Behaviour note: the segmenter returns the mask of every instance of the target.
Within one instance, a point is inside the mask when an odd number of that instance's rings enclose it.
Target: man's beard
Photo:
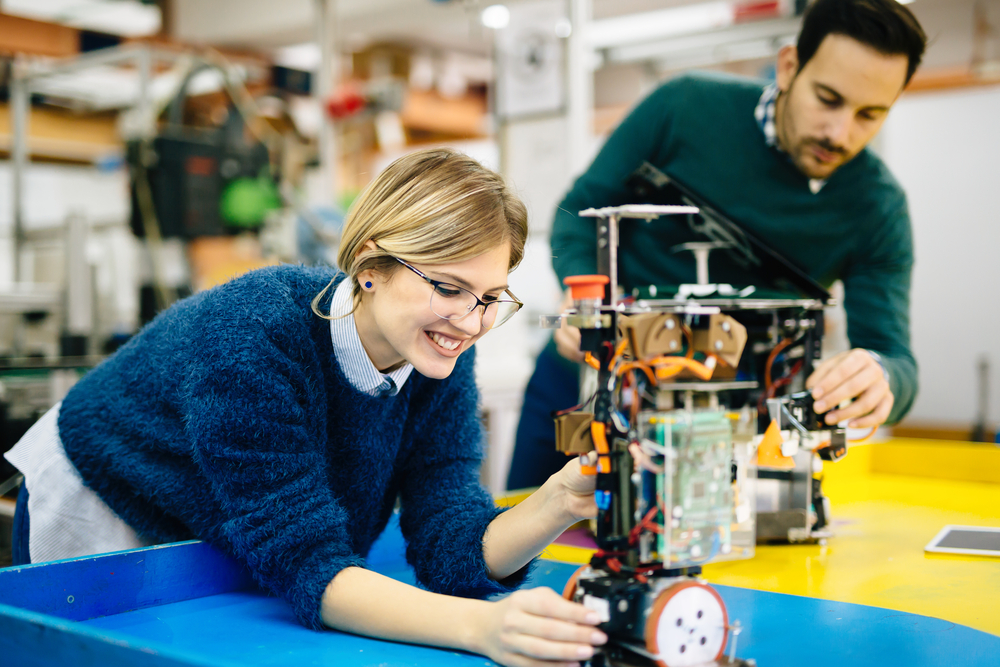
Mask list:
[[[789,155],[798,169],[809,178],[825,178],[829,176],[852,157],[845,148],[834,144],[826,138],[806,138],[798,140],[794,146],[788,145],[789,134],[793,133],[794,125],[790,116],[788,105],[791,89],[791,85],[788,91],[779,91],[775,101],[776,109],[781,105],[781,121],[777,128],[778,146]],[[830,163],[820,162],[810,150],[811,145],[817,147],[824,151],[841,157],[841,160]],[[818,165],[824,169],[823,173],[811,173],[806,165],[810,163]],[[812,159],[807,162],[807,156]]]

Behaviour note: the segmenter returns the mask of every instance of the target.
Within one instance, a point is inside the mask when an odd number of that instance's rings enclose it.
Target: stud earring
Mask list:
[[[366,281],[364,286],[365,286],[366,289],[371,289],[372,287],[372,282],[370,281]]]

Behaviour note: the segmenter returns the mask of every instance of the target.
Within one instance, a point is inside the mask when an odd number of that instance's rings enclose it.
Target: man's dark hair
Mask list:
[[[926,46],[926,34],[910,10],[895,0],[816,0],[806,11],[797,44],[797,48],[800,71],[815,54],[823,40],[830,34],[844,35],[887,55],[906,55],[908,59],[908,69],[906,79],[908,83],[921,62]]]

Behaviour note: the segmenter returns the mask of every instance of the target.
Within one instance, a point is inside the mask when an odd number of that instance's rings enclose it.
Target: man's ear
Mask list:
[[[776,81],[778,89],[784,93],[788,91],[799,69],[799,63],[796,45],[787,45],[781,48],[777,57],[776,70]]]

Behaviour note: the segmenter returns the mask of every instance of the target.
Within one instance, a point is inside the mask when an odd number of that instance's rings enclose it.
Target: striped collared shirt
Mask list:
[[[381,373],[373,364],[363,346],[359,336],[353,314],[338,318],[337,316],[350,312],[352,305],[352,281],[344,278],[337,287],[333,295],[330,314],[333,318],[330,323],[333,348],[337,361],[351,385],[358,390],[373,396],[391,396],[396,394],[405,383],[413,369],[412,365],[408,363],[389,373]]]
[[[779,91],[776,85],[772,84],[765,88],[755,109],[755,118],[764,136],[767,145],[779,151],[784,152],[778,143],[777,138],[775,120],[775,109]],[[826,184],[826,179],[809,179],[809,188],[813,194],[817,194]]]

